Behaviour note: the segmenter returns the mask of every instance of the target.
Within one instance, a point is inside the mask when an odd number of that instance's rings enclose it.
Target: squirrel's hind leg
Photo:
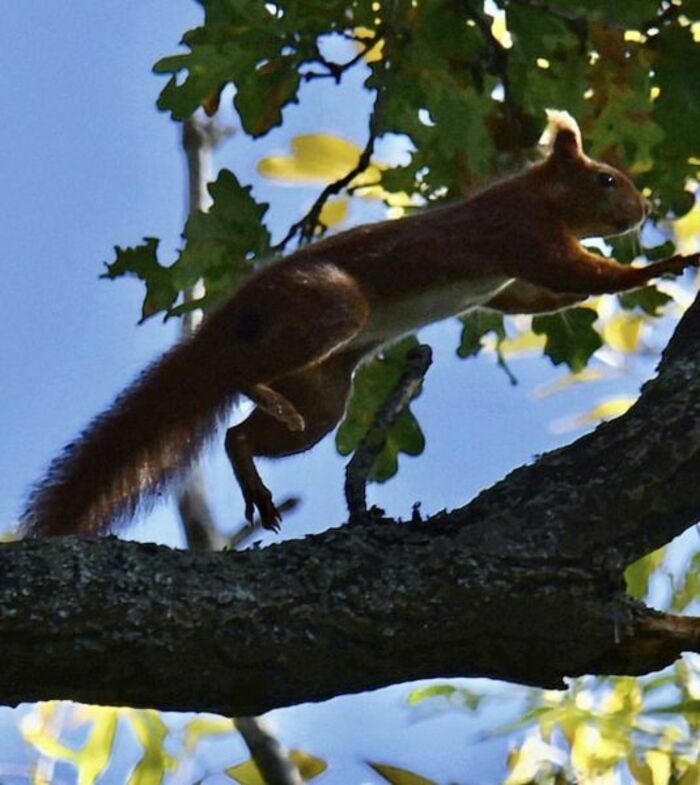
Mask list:
[[[256,408],[245,421],[229,429],[225,441],[226,451],[245,500],[246,518],[251,522],[257,509],[264,529],[278,530],[280,518],[269,491],[262,480],[253,461],[254,457],[276,458],[306,451],[332,430],[343,415],[351,383],[352,372],[364,353],[358,350],[345,352],[332,356],[323,362],[275,381],[274,390],[270,388],[262,395],[286,401],[304,422],[304,430],[291,430],[286,420],[269,412],[269,398],[265,401],[266,406]]]
[[[305,420],[295,407],[285,396],[266,385],[257,384],[249,389],[242,391],[257,407],[285,425],[292,431],[303,431],[305,427]]]

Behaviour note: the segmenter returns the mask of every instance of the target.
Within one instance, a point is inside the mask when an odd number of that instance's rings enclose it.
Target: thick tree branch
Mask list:
[[[660,615],[625,596],[622,573],[627,563],[679,534],[700,517],[700,300],[688,311],[664,355],[657,378],[645,386],[640,400],[625,416],[515,472],[462,509],[421,522],[402,523],[378,517],[296,541],[238,553],[184,553],[110,539],[88,543],[72,538],[11,543],[0,548],[0,697],[5,703],[55,698],[245,715],[276,707],[424,677],[482,675],[550,687],[562,686],[562,677],[590,673],[640,673],[672,662],[681,651],[699,650],[699,619]]]

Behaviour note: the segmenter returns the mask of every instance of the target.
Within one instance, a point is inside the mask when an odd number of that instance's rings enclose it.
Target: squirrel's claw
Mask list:
[[[253,525],[256,509],[259,515],[261,525],[264,529],[279,533],[281,526],[281,515],[273,501],[271,493],[264,484],[260,481],[242,488],[245,504],[245,517],[251,527]]]

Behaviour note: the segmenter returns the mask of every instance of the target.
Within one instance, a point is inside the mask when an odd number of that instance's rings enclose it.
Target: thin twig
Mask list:
[[[186,156],[189,187],[188,192],[188,214],[208,209],[211,201],[206,185],[212,180],[212,151],[231,132],[218,126],[214,120],[201,121],[192,116],[183,125],[182,145]],[[189,550],[221,550],[226,547],[235,547],[232,540],[220,534],[206,496],[201,469],[197,466],[193,468],[178,496],[178,508]],[[234,721],[266,785],[302,785],[302,779],[297,768],[288,756],[286,751],[258,717],[245,717]],[[190,337],[198,327],[202,317],[200,311],[191,311],[184,315],[182,330],[184,338]],[[203,285],[199,282],[185,292],[185,301],[191,301],[204,295]]]
[[[374,43],[358,42],[363,46],[356,55],[345,63],[338,63],[328,60],[318,52],[316,57],[310,62],[316,63],[324,67],[326,71],[322,73],[312,71],[308,71],[300,74],[303,79],[308,82],[315,79],[332,78],[336,84],[340,84],[343,75],[365,57],[368,51],[376,45],[381,39],[370,39]]]
[[[303,785],[303,781],[298,769],[291,760],[287,750],[283,747],[261,719],[257,717],[239,717],[234,720],[237,729],[240,733],[263,780],[268,785]]]
[[[292,225],[282,241],[273,247],[274,252],[281,253],[291,240],[298,235],[302,244],[310,241],[318,228],[322,226],[319,217],[326,203],[330,197],[339,193],[360,174],[368,168],[374,149],[376,136],[371,130],[369,137],[356,165],[344,176],[326,186],[317,198],[307,213],[297,222]]]
[[[349,185],[355,178],[369,167],[380,128],[380,120],[383,102],[384,90],[381,82],[377,89],[373,107],[369,117],[368,130],[368,138],[364,148],[360,154],[357,164],[341,178],[329,184],[323,189],[306,214],[298,221],[292,225],[283,239],[271,249],[276,253],[282,253],[291,240],[298,236],[300,244],[306,244],[312,240],[318,229],[324,228],[319,218],[324,206],[331,197],[338,194]],[[388,60],[384,59],[384,69],[388,68]],[[378,38],[372,40],[378,43],[384,39]],[[386,58],[386,48],[385,44],[384,58]]]
[[[231,132],[223,129],[213,120],[201,120],[193,116],[184,121],[182,132],[182,145],[187,165],[188,191],[187,211],[188,215],[207,210],[212,202],[206,185],[213,179],[212,164],[213,149]],[[204,490],[204,479],[200,467],[196,464],[191,470],[177,497],[178,509],[188,547],[194,550],[220,550],[226,543],[219,533]],[[182,336],[186,339],[193,335],[201,322],[202,314],[201,310],[191,310],[184,315],[182,323]],[[187,303],[204,296],[204,285],[200,280],[184,292],[184,298]]]
[[[432,361],[432,352],[428,345],[419,345],[407,353],[404,372],[391,393],[378,409],[371,425],[346,468],[345,495],[351,521],[361,519],[367,514],[366,487],[369,473],[377,456],[385,446],[389,431],[399,416],[418,392],[424,377]]]
[[[237,549],[247,540],[262,529],[262,524],[259,515],[255,517],[252,523],[245,522],[231,535],[225,539],[224,547],[229,550],[233,550]],[[290,496],[275,505],[281,514],[289,512],[297,508],[301,501],[299,497],[294,496]]]

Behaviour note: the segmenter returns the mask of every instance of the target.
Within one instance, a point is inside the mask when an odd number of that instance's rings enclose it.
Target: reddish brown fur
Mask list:
[[[680,273],[699,258],[676,256],[644,268],[632,268],[587,252],[579,243],[580,236],[616,234],[640,224],[647,210],[647,204],[623,173],[587,158],[581,150],[578,128],[568,115],[557,113],[552,153],[542,162],[487,189],[468,200],[391,221],[358,227],[307,247],[251,277],[205,323],[194,339],[170,352],[129,389],[51,467],[46,479],[33,494],[22,522],[30,535],[101,531],[131,515],[141,500],[152,495],[188,464],[215,423],[241,391],[264,404],[226,435],[226,449],[243,493],[249,519],[257,508],[266,527],[277,528],[279,518],[270,494],[255,469],[253,456],[282,456],[309,449],[340,420],[356,363],[382,345],[427,323],[481,304],[508,312],[534,313],[562,308],[588,295],[634,288],[663,273]],[[304,430],[291,430],[304,421]]]
[[[235,389],[223,384],[211,356],[213,347],[194,341],[178,345],[148,370],[118,398],[110,409],[95,419],[75,443],[68,445],[62,454],[53,461],[44,480],[31,495],[22,523],[25,533],[34,536],[59,535],[73,533],[94,534],[131,517],[139,505],[155,495],[166,483],[184,469],[215,426],[218,418],[235,399]]]

